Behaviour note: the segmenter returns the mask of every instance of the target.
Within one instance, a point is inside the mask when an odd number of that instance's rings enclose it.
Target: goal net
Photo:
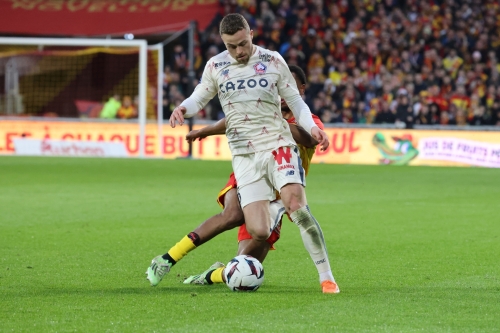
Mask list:
[[[148,50],[146,41],[139,40],[58,39],[54,38],[0,38],[0,116],[22,116],[76,118],[136,119],[141,127],[140,133],[143,149],[144,143],[144,131],[146,119],[157,119],[161,90],[161,68],[160,61],[162,49],[153,47]],[[116,100],[115,107],[111,107],[113,100]]]

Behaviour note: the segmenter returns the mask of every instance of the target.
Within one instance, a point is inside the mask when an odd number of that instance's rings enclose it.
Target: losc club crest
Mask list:
[[[268,66],[264,65],[261,61],[253,66],[254,69],[256,74],[265,74]]]

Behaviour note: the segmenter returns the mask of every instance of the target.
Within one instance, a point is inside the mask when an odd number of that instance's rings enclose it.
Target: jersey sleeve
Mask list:
[[[180,104],[180,106],[184,106],[186,110],[184,117],[188,118],[194,116],[200,110],[216,95],[217,91],[217,87],[216,83],[213,78],[212,73],[214,69],[211,65],[213,61],[209,60],[206,65],[201,79],[199,84],[195,88],[193,92],[190,97],[189,97]]]
[[[279,78],[277,85],[279,95],[284,99],[291,110],[298,124],[306,130],[310,134],[313,127],[317,126],[313,120],[312,115],[309,108],[300,95],[295,80],[290,71],[286,63],[279,53],[275,52],[274,54],[276,63],[279,69]]]
[[[322,130],[324,130],[324,125],[319,117],[313,114],[312,117],[315,124]]]

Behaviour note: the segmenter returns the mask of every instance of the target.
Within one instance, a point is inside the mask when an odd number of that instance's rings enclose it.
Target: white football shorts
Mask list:
[[[298,183],[305,187],[305,174],[299,154],[299,149],[295,146],[286,146],[271,150],[262,151],[250,154],[240,155],[234,155],[232,162],[233,169],[238,185],[238,197],[242,208],[251,203],[262,200],[267,200],[272,201],[276,199],[275,190],[280,191],[285,184]]]

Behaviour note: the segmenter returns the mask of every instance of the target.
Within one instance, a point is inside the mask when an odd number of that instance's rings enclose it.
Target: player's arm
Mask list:
[[[217,86],[211,75],[211,69],[209,68],[211,61],[210,59],[205,67],[202,78],[191,95],[178,106],[173,111],[169,121],[171,127],[175,127],[176,123],[183,124],[184,122],[184,118],[189,118],[197,114],[217,93]]]
[[[277,83],[277,86],[279,94],[284,99],[291,110],[298,124],[302,127],[316,139],[321,147],[321,150],[325,150],[329,145],[329,141],[326,133],[317,126],[314,121],[309,108],[300,95],[293,77],[286,63],[279,53],[275,52],[275,56],[278,58],[280,71],[280,78]]]
[[[303,145],[307,148],[314,148],[319,142],[312,137],[309,133],[300,126],[294,125],[295,124],[290,124],[289,126],[294,140],[299,144]]]
[[[186,140],[189,142],[192,142],[196,140],[196,139],[201,140],[209,136],[225,134],[226,130],[226,121],[225,123],[226,118],[221,119],[215,123],[204,127],[198,130],[194,130],[189,132],[186,136]]]

